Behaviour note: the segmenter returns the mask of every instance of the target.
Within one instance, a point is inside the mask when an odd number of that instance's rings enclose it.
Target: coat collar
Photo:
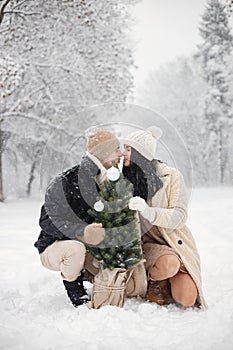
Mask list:
[[[79,167],[80,165],[79,172],[85,174],[89,177],[89,176],[94,177],[100,172],[100,169],[96,163],[86,155],[82,158]]]
[[[88,152],[86,152],[87,157],[97,166],[100,171],[96,176],[95,178],[98,185],[100,187],[101,185],[107,177],[107,170],[99,160],[93,155]]]
[[[157,175],[160,177],[163,177],[171,174],[171,167],[170,167],[166,164],[162,162],[157,161],[156,166],[157,171]]]
[[[103,165],[95,156],[91,154],[87,151],[86,150],[86,155],[98,168],[101,172],[102,175],[105,175],[107,171],[107,170]]]

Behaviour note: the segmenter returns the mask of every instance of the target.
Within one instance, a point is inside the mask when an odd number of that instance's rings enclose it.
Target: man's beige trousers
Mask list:
[[[85,259],[86,251],[84,244],[78,241],[72,240],[66,240],[62,241],[57,241],[52,244],[45,249],[45,251],[40,254],[40,258],[43,266],[51,270],[57,271],[61,271],[63,279],[71,282],[75,280],[80,274],[80,273],[83,268]]]

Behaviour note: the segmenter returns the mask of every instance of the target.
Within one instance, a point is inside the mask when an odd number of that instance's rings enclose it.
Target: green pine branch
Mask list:
[[[99,193],[95,201],[102,201],[104,205],[104,210],[99,212],[94,209],[89,209],[88,214],[94,218],[94,222],[101,223],[105,229],[106,232],[105,239],[96,246],[89,246],[88,250],[95,258],[103,263],[103,268],[107,268],[112,269],[116,267],[128,268],[136,264],[141,261],[143,257],[137,224],[137,220],[135,216],[135,211],[129,209],[128,204],[129,200],[133,195],[133,186],[129,181],[124,179],[123,174],[122,173],[117,181],[113,181],[105,180]],[[113,166],[118,167],[114,161]]]

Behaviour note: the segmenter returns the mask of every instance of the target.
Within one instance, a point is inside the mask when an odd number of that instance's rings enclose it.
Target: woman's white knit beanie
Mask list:
[[[157,142],[160,138],[162,135],[162,130],[156,126],[152,126],[145,130],[139,130],[131,133],[126,137],[125,142],[128,145],[134,148],[135,149],[146,158],[151,161],[151,160],[155,158],[156,150],[157,146]]]

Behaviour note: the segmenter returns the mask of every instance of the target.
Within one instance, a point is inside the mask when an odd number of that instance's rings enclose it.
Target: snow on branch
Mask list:
[[[7,119],[5,118],[16,117],[21,117],[27,119],[29,119],[49,127],[50,128],[60,131],[68,136],[72,137],[76,137],[78,135],[72,134],[67,131],[61,126],[58,125],[58,126],[50,122],[49,121],[33,115],[19,112],[7,112],[3,114],[2,113],[2,118]]]
[[[12,9],[13,10],[14,10],[29,0],[24,0],[20,2],[15,5]]]
[[[10,9],[6,10],[5,10],[7,6],[11,1],[12,0],[6,0],[3,4],[1,8],[0,9],[0,26],[3,21],[5,15],[8,15],[15,14],[24,19],[25,19],[24,16],[40,15],[39,14],[41,13],[37,12],[26,12],[21,10],[17,10],[17,8],[18,8],[22,5],[29,0],[24,0],[18,3]]]
[[[24,16],[31,15],[37,15],[41,13],[37,12],[27,12],[19,11],[15,11],[11,10],[13,11],[5,11],[4,14],[19,14]]]

